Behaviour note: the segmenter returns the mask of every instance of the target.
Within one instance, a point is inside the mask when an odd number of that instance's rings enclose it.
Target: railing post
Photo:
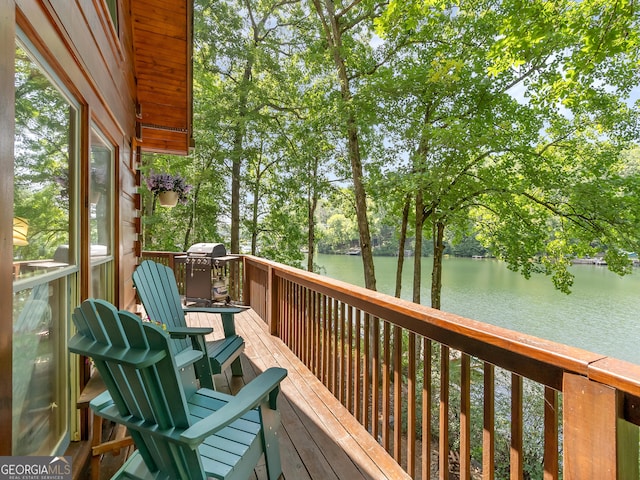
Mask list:
[[[248,259],[245,255],[242,258],[243,265],[242,270],[243,279],[242,277],[242,297],[241,301],[243,305],[251,306],[251,282],[249,277],[250,267]]]
[[[622,394],[612,387],[590,380],[583,376],[565,373],[563,380],[563,412],[564,480],[599,479],[614,479],[637,478],[638,466],[638,431],[636,427],[624,421]],[[631,472],[635,472],[635,477],[627,476]]]
[[[269,264],[267,277],[268,281],[266,299],[266,308],[267,322],[271,335],[278,335],[278,322],[279,304],[278,306],[279,299],[278,282],[275,273],[275,269]]]

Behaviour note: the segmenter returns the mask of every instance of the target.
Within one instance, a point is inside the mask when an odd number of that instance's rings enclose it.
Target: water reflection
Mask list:
[[[543,276],[535,276],[528,280],[517,273],[509,271],[503,263],[496,260],[476,260],[465,258],[447,258],[444,262],[442,304],[443,310],[478,320],[640,364],[640,350],[636,347],[640,335],[640,324],[637,313],[637,295],[640,290],[640,271],[625,277],[620,277],[601,266],[577,265],[572,268],[575,278],[572,294],[566,295],[554,289],[550,279]],[[359,285],[364,285],[360,258],[341,255],[318,255],[316,263],[322,266],[324,275]],[[396,258],[375,257],[378,291],[390,294],[394,292]],[[423,280],[421,295],[422,304],[430,305],[430,290],[431,258],[424,258],[422,262]],[[403,281],[403,298],[411,300],[412,262],[405,262]]]

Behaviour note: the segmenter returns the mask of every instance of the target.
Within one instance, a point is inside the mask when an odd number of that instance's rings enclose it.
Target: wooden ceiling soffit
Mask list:
[[[192,55],[193,37],[192,32],[193,0],[136,0],[131,2],[138,106],[138,137],[143,151],[186,155],[193,146],[192,127]]]

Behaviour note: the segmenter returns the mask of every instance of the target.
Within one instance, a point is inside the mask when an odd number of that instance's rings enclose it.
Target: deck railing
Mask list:
[[[453,315],[256,257],[244,256],[242,264],[231,273],[232,298],[249,305],[350,411],[413,478],[448,478],[452,470],[462,479],[534,478],[579,480],[588,479],[639,479],[640,366],[608,357]],[[174,267],[179,288],[184,289],[185,271],[175,252],[143,252],[143,256]]]
[[[449,472],[454,469],[461,479],[534,478],[575,480],[596,479],[637,479],[640,414],[640,366],[471,320],[255,257],[245,256],[242,283],[243,301],[258,313],[289,347],[407,471],[413,478],[449,478]]]
[[[142,260],[152,260],[168,266],[173,269],[180,294],[184,296],[186,289],[186,278],[187,272],[186,263],[180,260],[185,258],[187,252],[151,251],[142,251]],[[233,261],[228,263],[228,271],[229,275],[228,282],[228,292],[230,297],[235,300],[242,299],[242,262]],[[212,268],[212,274],[216,273]]]

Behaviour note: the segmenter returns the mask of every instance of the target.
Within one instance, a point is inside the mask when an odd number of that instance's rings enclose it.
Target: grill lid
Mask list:
[[[187,251],[187,255],[192,256],[202,256],[214,258],[226,256],[226,249],[224,244],[218,243],[196,243],[191,246]]]

